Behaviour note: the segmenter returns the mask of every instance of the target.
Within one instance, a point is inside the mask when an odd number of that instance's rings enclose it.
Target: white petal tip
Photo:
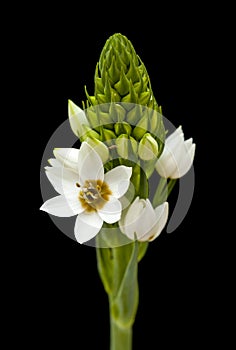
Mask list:
[[[39,210],[44,211],[46,212],[44,204],[39,208]]]
[[[81,245],[85,243],[87,241],[80,241],[77,239],[75,240]]]

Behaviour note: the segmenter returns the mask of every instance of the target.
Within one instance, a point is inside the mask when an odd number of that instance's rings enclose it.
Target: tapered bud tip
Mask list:
[[[80,113],[84,113],[82,109],[76,105],[73,101],[69,100],[68,101],[68,111],[69,117],[71,117],[75,115]]]

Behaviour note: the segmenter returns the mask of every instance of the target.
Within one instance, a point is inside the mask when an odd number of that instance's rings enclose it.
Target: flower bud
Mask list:
[[[126,114],[126,111],[124,107],[117,103],[113,103],[115,102],[111,103],[110,102],[109,112],[112,119],[114,123],[119,122],[123,122],[125,118]]]
[[[83,127],[84,125],[89,126],[89,123],[85,114],[83,110],[81,109],[75,104],[70,100],[68,102],[68,108],[69,120],[71,128],[75,135],[80,138],[83,134]]]
[[[159,236],[163,229],[167,221],[168,217],[169,207],[168,202],[165,202],[159,206],[154,209],[148,198],[147,200],[138,198],[137,196],[128,209],[122,216],[119,222],[119,226],[122,232],[126,235],[132,240],[136,239],[142,242],[148,241],[152,241]]]
[[[99,155],[102,160],[103,164],[104,164],[108,161],[109,157],[109,151],[107,146],[102,142],[95,138],[89,137],[88,136],[85,140]]]
[[[183,176],[188,172],[192,165],[195,153],[195,149],[196,145],[193,142],[192,138],[187,140],[184,139],[184,135],[181,126],[175,130],[171,135],[167,137],[165,144],[164,149],[159,159],[157,160],[155,168],[161,177],[166,178],[177,179]]]
[[[116,134],[111,130],[107,129],[103,127],[101,131],[101,140],[103,141],[107,141],[108,146],[109,145],[113,143],[111,141],[117,138]]]
[[[140,140],[147,131],[148,129],[148,116],[144,115],[137,124],[133,131],[133,135],[132,135],[136,140]]]
[[[125,159],[128,159],[129,153],[129,142],[128,135],[124,134],[121,134],[116,140],[117,152],[119,156]]]
[[[146,133],[142,138],[139,144],[138,151],[139,156],[142,160],[149,161],[155,159],[158,155],[159,148],[157,143],[155,139],[148,133]]]
[[[136,156],[138,152],[138,143],[134,138],[130,136],[129,138],[130,142],[131,148],[132,153]]]
[[[132,131],[132,129],[131,125],[125,122],[121,123],[116,123],[114,127],[114,128],[116,135],[118,135],[125,134],[130,135]]]

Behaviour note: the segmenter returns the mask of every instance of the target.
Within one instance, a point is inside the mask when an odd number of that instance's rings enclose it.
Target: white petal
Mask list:
[[[40,209],[50,214],[60,217],[70,217],[82,212],[84,210],[81,206],[79,201],[77,199],[77,203],[74,201],[68,201],[66,197],[61,195],[50,199],[43,204]]]
[[[170,178],[174,179],[179,178],[186,174],[190,168],[192,164],[194,156],[195,148],[192,142],[193,142],[192,138],[185,141],[184,140],[183,132],[180,126],[178,129],[166,139],[165,146],[163,152],[155,165],[156,169],[161,176],[165,178]]]
[[[192,162],[193,162],[195,154],[196,144],[192,144],[190,151],[189,149],[189,154]]]
[[[155,167],[158,173],[164,178],[169,178],[172,173],[176,170],[177,165],[175,156],[172,151],[173,150],[168,149],[166,145],[160,157],[157,161]]]
[[[142,224],[140,227],[140,223],[144,223],[145,212],[146,208],[146,203],[144,199],[139,199],[138,201],[134,201],[131,205],[127,213],[126,217],[124,221],[124,227],[126,235],[131,239],[135,238],[134,233],[138,236],[143,234],[144,232],[145,234],[145,229]]]
[[[113,197],[110,197],[109,202],[108,200],[102,209],[98,211],[98,215],[102,218],[101,219],[107,223],[111,224],[116,222],[120,220],[121,216],[122,207],[120,201],[117,199]]]
[[[74,231],[76,240],[81,244],[95,237],[100,230],[103,224],[103,221],[96,212],[88,213],[84,212],[80,214],[79,214],[76,220]]]
[[[76,172],[78,171],[77,168],[78,162],[79,150],[74,148],[55,148],[53,152],[57,160],[60,161],[63,166],[67,168],[74,169],[72,170]]]
[[[132,167],[121,166],[117,166],[117,167],[113,169],[106,173],[104,178],[105,182],[109,185],[109,188],[111,189],[113,197],[119,198],[124,195],[127,191],[130,183],[130,178],[132,174]]]
[[[140,241],[152,241],[159,236],[163,229],[166,224],[168,217],[169,207],[168,202],[166,202],[155,208],[154,213],[155,211],[155,223],[143,237],[141,237]]]
[[[129,216],[134,218],[133,221],[136,221],[136,217],[139,216],[144,207],[144,206],[141,201],[140,205],[139,202],[140,201],[139,197],[136,197],[132,204],[127,208],[124,210],[123,211],[121,218],[119,222],[119,226],[122,233],[126,233],[126,228],[125,223],[127,215],[129,212]],[[128,216],[128,220],[129,222],[129,218]],[[133,239],[133,236],[132,237]]]
[[[46,175],[53,186],[58,193],[64,195],[62,194],[70,195],[74,193],[78,193],[78,189],[75,184],[79,181],[79,176],[72,171],[69,170],[63,167],[48,167],[46,171]]]
[[[122,217],[119,223],[122,232],[125,233],[125,227],[126,229],[125,223],[131,223],[136,221],[145,207],[144,200],[140,200],[139,196],[138,198],[137,196],[134,201],[132,203],[127,209],[123,211]],[[125,216],[124,214],[125,212]]]
[[[174,143],[179,141],[177,140],[182,140],[182,141],[184,140],[184,136],[182,128],[182,126],[179,126],[172,134],[167,137],[165,143],[166,141],[168,145],[174,144]]]
[[[83,185],[86,180],[99,180],[103,181],[104,177],[104,170],[102,161],[98,154],[96,153],[92,147],[85,142],[83,142],[79,152],[78,163],[78,169],[80,181]]]
[[[54,158],[52,158],[48,160],[49,164],[53,167],[61,167],[62,165],[62,163],[58,160]]]
[[[142,216],[141,214],[136,223],[137,227],[136,229],[137,239],[141,241],[142,241],[142,238],[146,236],[148,233],[151,227],[153,227],[156,221],[156,217],[154,209],[152,206],[152,205],[149,200],[150,199],[146,199],[146,206]]]
[[[192,165],[194,157],[195,151],[195,144],[192,144],[190,149],[188,150],[185,149],[185,152],[183,152],[182,157],[178,162],[178,166],[177,166],[175,171],[171,174],[170,178],[175,179],[179,178],[183,176],[188,172]]]
[[[189,149],[191,148],[193,143],[192,144],[193,140],[191,137],[190,139],[189,139],[185,141],[184,142],[185,146],[187,150],[191,150]]]
[[[181,153],[182,149],[184,146],[184,138],[182,130],[182,129],[181,125],[178,129],[176,129],[174,133],[173,133],[166,139],[164,149],[159,159],[157,160],[156,165],[156,169],[161,176],[165,178],[169,178],[175,171],[177,167],[178,163],[178,159],[182,158],[181,157]]]
[[[130,239],[134,239],[134,234],[136,234],[138,240],[144,236],[149,230],[150,226],[152,227],[155,221],[155,216],[154,209],[153,209],[149,200],[140,199],[133,202],[128,210],[124,220],[124,224],[123,228],[125,232],[125,233]]]

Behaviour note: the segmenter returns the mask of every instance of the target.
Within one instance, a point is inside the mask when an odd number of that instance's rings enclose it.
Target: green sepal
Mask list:
[[[148,103],[151,97],[151,93],[149,91],[147,92],[142,92],[139,96],[139,103],[146,106]]]
[[[129,78],[128,80],[125,74],[122,66],[120,75],[119,80],[114,86],[114,87],[118,92],[121,96],[122,96],[126,95],[129,91]]]
[[[111,65],[108,70],[109,76],[112,80],[113,84],[115,84],[119,79],[120,75],[120,71],[117,66],[116,61],[116,59],[114,55],[113,54]]]
[[[134,60],[132,59],[131,54],[129,54],[130,60],[129,59],[130,63],[129,69],[126,75],[129,80],[132,80],[133,83],[136,83],[139,79],[139,73],[136,65],[135,64]]]
[[[136,103],[140,102],[138,100],[138,94],[136,92],[132,83],[132,81],[130,78],[129,87],[129,93],[120,100],[125,103],[127,102],[130,103]]]

